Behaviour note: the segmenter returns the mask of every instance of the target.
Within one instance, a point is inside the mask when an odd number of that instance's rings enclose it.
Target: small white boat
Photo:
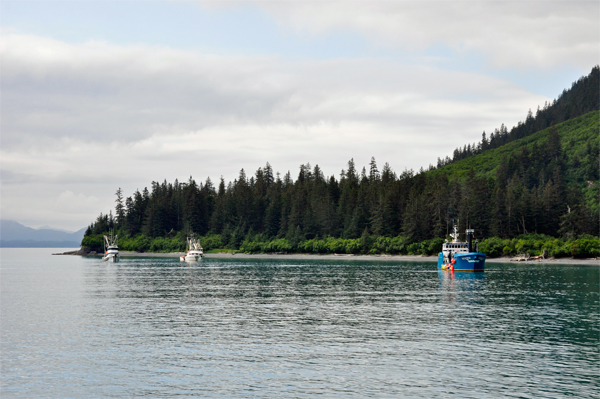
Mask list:
[[[199,239],[196,239],[193,235],[187,238],[187,249],[188,249],[186,254],[180,257],[180,262],[197,262],[203,259],[203,250],[200,244]]]
[[[104,248],[105,250],[104,255],[102,258],[103,261],[116,263],[119,262],[119,252],[117,244],[117,235],[113,236],[112,231],[109,236],[104,236]]]

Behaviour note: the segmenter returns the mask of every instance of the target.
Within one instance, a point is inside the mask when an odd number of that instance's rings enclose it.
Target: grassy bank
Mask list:
[[[422,255],[426,256],[437,255],[441,250],[444,239],[436,238],[411,244],[404,236],[390,237],[365,235],[357,239],[347,239],[330,237],[305,240],[289,240],[285,238],[265,239],[259,235],[245,238],[238,243],[224,240],[223,236],[215,234],[201,236],[201,244],[206,252],[257,253],[293,253],[316,254],[357,254]],[[487,238],[479,241],[479,250],[485,253],[491,258],[527,254],[534,256],[543,255],[556,258],[570,257],[579,258],[592,258],[600,256],[600,238],[591,236],[581,236],[575,239],[567,239],[531,234],[522,235],[512,239],[504,239],[496,237]],[[119,248],[124,251],[149,252],[183,252],[186,248],[186,239],[182,232],[170,237],[151,238],[143,235],[129,236],[119,236]],[[81,246],[102,250],[102,235],[85,236]]]

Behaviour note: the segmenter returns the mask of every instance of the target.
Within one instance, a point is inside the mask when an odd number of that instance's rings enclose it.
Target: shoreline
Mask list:
[[[438,257],[434,256],[404,255],[362,255],[340,254],[251,254],[238,253],[236,254],[229,253],[208,253],[203,256],[208,259],[261,259],[292,260],[340,260],[363,261],[404,262],[420,262],[437,263]],[[600,266],[600,259],[579,259],[569,258],[524,260],[520,261],[510,260],[514,258],[503,257],[498,258],[487,258],[485,263],[506,263],[525,264],[572,265],[579,265]],[[136,252],[131,252],[123,251],[118,254],[123,258],[130,257],[173,258],[178,258],[186,253],[182,252],[168,253]],[[59,253],[53,255],[101,256],[101,254],[91,255],[85,255],[76,250],[71,252]]]

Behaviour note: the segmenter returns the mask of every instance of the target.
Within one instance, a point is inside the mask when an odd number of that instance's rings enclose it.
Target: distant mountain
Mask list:
[[[0,220],[0,247],[79,247],[85,231],[85,227],[73,233],[50,228],[46,228],[34,229],[23,225],[17,222],[8,220]]]
[[[48,230],[52,230],[59,231],[70,234],[74,233],[73,231],[62,229],[56,228],[46,225],[45,225],[35,229],[38,230],[44,230],[44,229]]]

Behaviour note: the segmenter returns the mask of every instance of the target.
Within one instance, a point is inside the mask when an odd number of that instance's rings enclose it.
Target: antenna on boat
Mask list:
[[[453,226],[453,233],[449,235],[453,238],[452,242],[458,242],[459,235],[458,230],[458,224],[459,220],[457,220],[457,221]]]
[[[472,252],[472,240],[474,233],[474,229],[471,229],[470,226],[469,227],[466,231],[467,238],[468,244],[468,252]]]

